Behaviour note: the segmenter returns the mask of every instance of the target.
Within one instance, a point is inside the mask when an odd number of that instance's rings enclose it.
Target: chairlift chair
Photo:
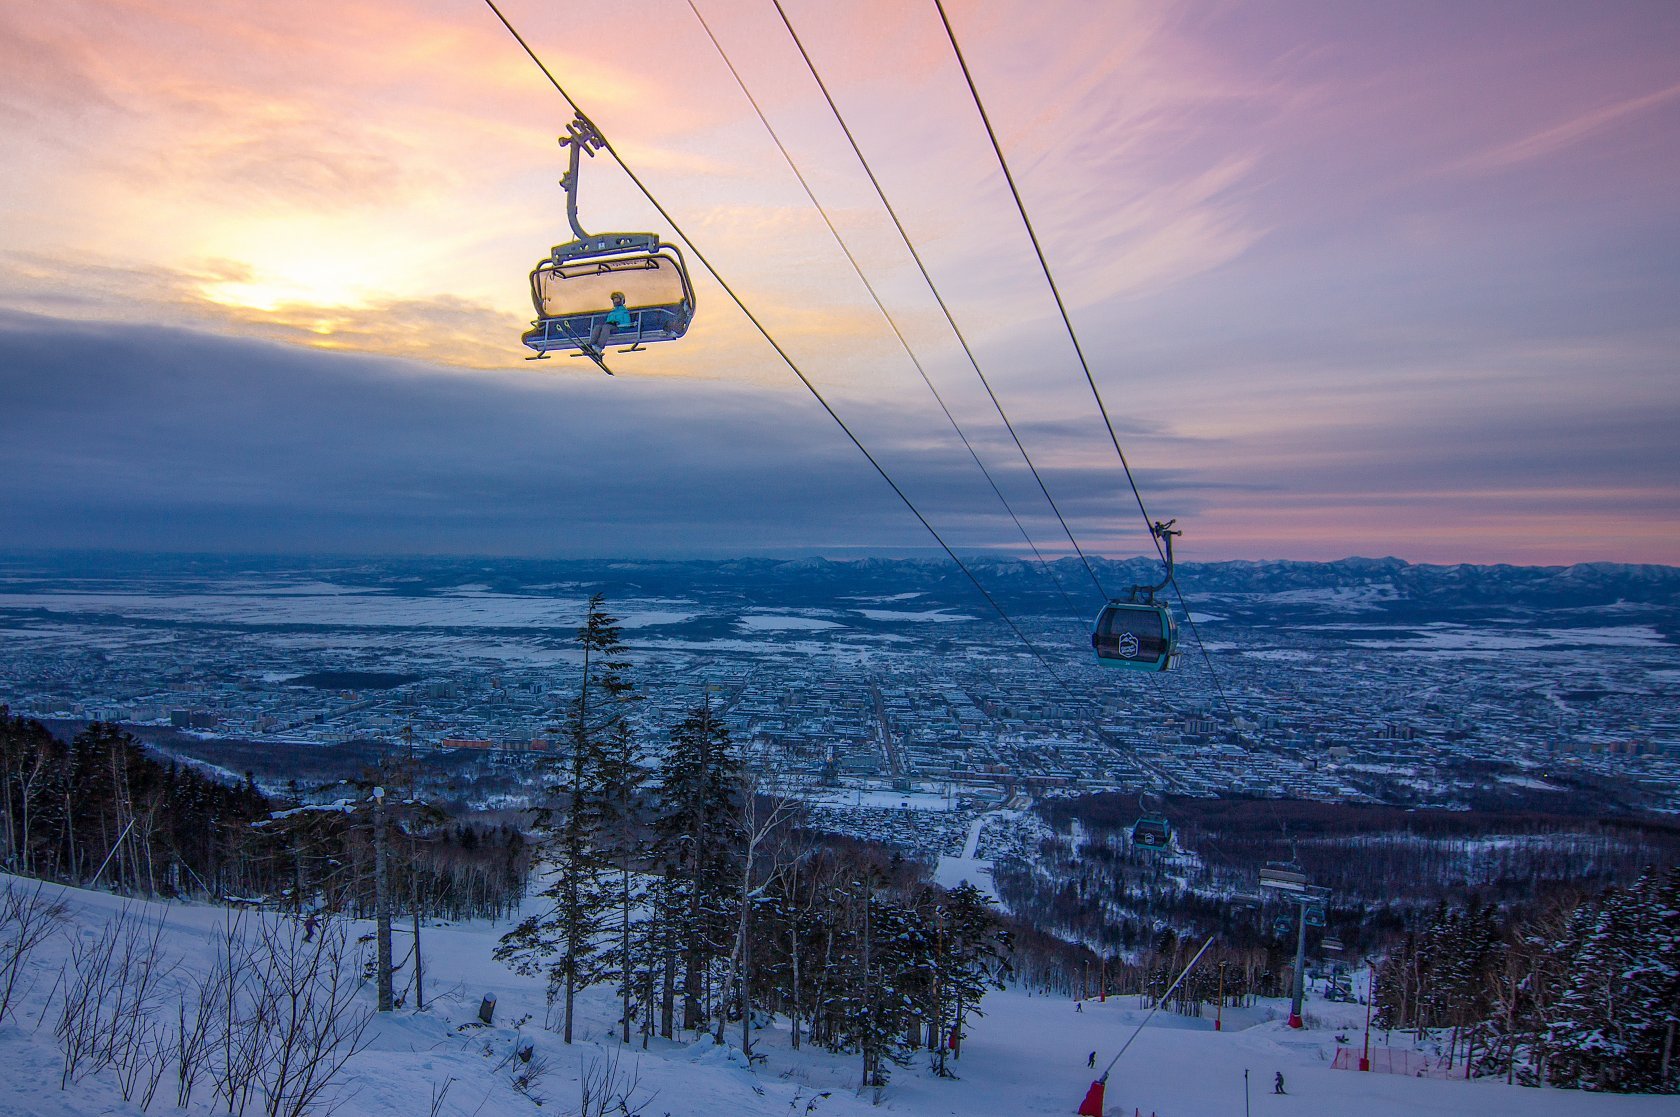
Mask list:
[[[1290,893],[1305,893],[1308,887],[1306,874],[1279,864],[1272,864],[1259,872],[1259,884],[1261,888]]]
[[[1324,927],[1326,923],[1326,911],[1324,907],[1316,905],[1304,907],[1304,922],[1309,927]]]
[[[540,262],[530,276],[532,298],[538,318],[522,336],[523,344],[541,354],[557,351],[589,349],[593,333],[613,308],[612,293],[621,292],[631,325],[610,327],[602,346],[629,346],[621,352],[639,351],[646,344],[676,340],[685,334],[693,316],[694,296],[678,247],[662,243],[654,234],[615,234],[555,246],[549,259]]]
[[[575,239],[553,247],[548,258],[539,262],[530,275],[531,297],[538,317],[521,339],[542,360],[554,351],[573,351],[590,358],[610,374],[602,358],[607,346],[628,346],[619,352],[636,352],[648,344],[680,339],[686,333],[694,314],[695,296],[680,249],[651,233],[618,233],[592,235],[584,231],[577,218],[577,190],[581,153],[593,154],[606,142],[581,112],[558,142],[569,149],[568,171],[561,181],[567,200],[567,216]],[[611,325],[596,342],[596,333],[614,307],[613,294],[621,292],[630,325]]]

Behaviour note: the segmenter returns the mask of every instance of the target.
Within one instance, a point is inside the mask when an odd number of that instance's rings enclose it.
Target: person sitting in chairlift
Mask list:
[[[616,291],[611,293],[612,308],[599,323],[594,326],[591,332],[590,343],[593,349],[598,353],[604,352],[607,337],[615,329],[627,329],[632,325],[630,314],[625,305],[625,295],[621,292]]]

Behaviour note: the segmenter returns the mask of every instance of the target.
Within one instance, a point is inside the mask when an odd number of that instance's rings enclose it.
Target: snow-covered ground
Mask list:
[[[909,811],[951,812],[957,808],[952,796],[926,791],[904,791],[867,788],[827,789],[818,787],[802,791],[801,798],[807,802],[835,808],[851,807],[881,809],[899,809]]]
[[[620,1070],[635,1068],[647,1117],[820,1117],[884,1112],[969,1117],[1022,1117],[1072,1114],[1091,1080],[1086,1058],[1094,1050],[1101,1068],[1146,1014],[1131,997],[1083,1004],[1011,990],[986,998],[987,1017],[974,1021],[953,1081],[932,1078],[921,1059],[897,1071],[879,1099],[856,1092],[858,1059],[790,1049],[785,1025],[765,1028],[758,1043],[766,1059],[749,1071],[733,1049],[714,1047],[708,1038],[627,1050]],[[1364,1008],[1314,1000],[1308,1007],[1318,1026],[1296,1033],[1280,1024],[1281,1004],[1226,1013],[1226,1031],[1213,1032],[1212,1020],[1158,1014],[1117,1065],[1108,1085],[1108,1114],[1171,1117],[1417,1117],[1472,1114],[1483,1117],[1673,1117],[1675,1098],[1609,1096],[1329,1069],[1338,1030],[1358,1041]],[[580,1041],[569,1049],[539,1025],[546,1012],[541,981],[514,976],[489,957],[502,927],[475,924],[433,929],[425,938],[431,1004],[425,1013],[402,1010],[374,1023],[371,1047],[353,1061],[341,1117],[414,1117],[432,1112],[431,1098],[448,1084],[439,1117],[502,1117],[577,1112],[579,1075],[612,1044],[613,998],[604,988],[583,996]],[[0,1026],[0,1115],[7,1117],[131,1117],[139,1107],[122,1101],[107,1072],[60,1091],[61,1059],[52,1031],[57,1009],[47,1004],[72,934],[88,938],[126,902],[104,894],[58,889],[69,904],[72,924],[43,950],[20,1014]],[[227,918],[224,910],[205,906],[129,904],[136,915],[164,923],[163,945],[189,975],[209,967],[207,945]],[[514,1091],[504,1059],[525,1038],[550,1068],[533,1089],[545,1104]],[[470,1024],[484,992],[497,994],[496,1028]],[[166,1080],[149,1112],[175,1115],[173,1083]],[[1275,1072],[1284,1072],[1288,1094],[1276,1097],[1270,1088]],[[209,1113],[205,1088],[190,1112]]]
[[[971,821],[960,855],[940,855],[935,874],[935,882],[946,888],[952,888],[966,882],[995,897],[996,890],[992,874],[993,864],[991,860],[977,857],[981,830],[991,814],[979,814]]]

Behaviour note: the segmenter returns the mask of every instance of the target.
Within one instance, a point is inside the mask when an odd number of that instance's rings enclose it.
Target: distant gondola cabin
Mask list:
[[[1172,842],[1172,830],[1170,824],[1164,819],[1142,818],[1135,823],[1131,833],[1131,841],[1135,846],[1157,851],[1169,849]]]
[[[1091,643],[1101,665],[1144,671],[1161,672],[1171,668],[1177,649],[1177,625],[1168,607],[1134,602],[1110,601],[1098,616],[1091,635]]]

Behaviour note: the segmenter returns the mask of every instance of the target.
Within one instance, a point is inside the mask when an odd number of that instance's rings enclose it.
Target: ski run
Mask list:
[[[543,980],[517,976],[490,956],[507,925],[482,922],[427,926],[423,933],[428,1004],[419,1012],[409,1000],[383,1018],[373,1013],[374,988],[366,978],[371,922],[306,926],[291,916],[198,904],[145,902],[0,875],[0,889],[62,903],[62,912],[7,985],[16,921],[0,935],[0,997],[11,996],[0,1029],[0,1116],[72,1117],[229,1112],[221,1080],[234,1078],[233,1111],[251,1114],[309,1112],[355,1117],[508,1117],[545,1114],[641,1114],[651,1117],[823,1117],[869,1113],[1001,1117],[1072,1114],[1091,1085],[1091,1053],[1101,1069],[1149,1013],[1133,996],[1081,1003],[1015,988],[988,995],[948,1080],[932,1075],[925,1052],[894,1072],[886,1088],[858,1091],[859,1059],[791,1047],[785,1020],[765,1021],[751,1068],[732,1045],[717,1046],[709,1035],[625,1046],[616,1042],[617,1000],[608,986],[593,987],[581,995],[577,1042],[569,1047],[542,1025],[547,1007]],[[1309,1029],[1290,1031],[1281,1001],[1225,1012],[1221,1032],[1211,1019],[1157,1013],[1116,1065],[1106,1087],[1106,1114],[1166,1117],[1420,1117],[1471,1114],[1481,1117],[1673,1117],[1673,1097],[1607,1095],[1464,1080],[1407,1037],[1372,1032],[1373,1062],[1407,1073],[1366,1073],[1336,1067],[1338,1045],[1357,1052],[1364,1036],[1364,1006],[1309,1000]],[[214,1049],[205,1060],[184,1110],[174,1043],[182,991],[193,1001],[225,965],[232,926],[237,940],[283,954],[291,967],[343,931],[339,1034],[329,1028],[326,993],[315,997],[301,1026],[296,998],[289,1033],[279,1012],[269,1054],[322,1058],[306,1073],[251,1062],[243,1088]],[[126,953],[130,970],[150,968],[150,988],[138,999],[113,977]],[[104,985],[74,978],[101,958],[106,959]],[[491,1025],[479,1020],[486,993],[496,998]],[[324,1065],[345,1055],[340,1073],[322,1084]],[[1280,1071],[1286,1093],[1273,1092]]]

